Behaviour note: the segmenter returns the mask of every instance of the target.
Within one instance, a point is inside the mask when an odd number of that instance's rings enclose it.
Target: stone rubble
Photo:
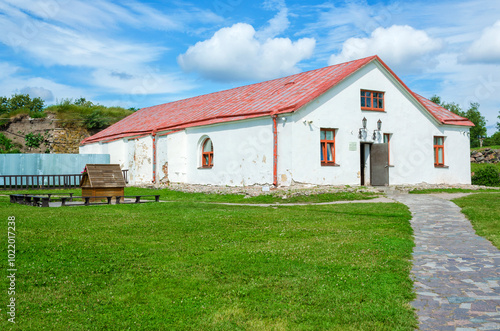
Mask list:
[[[480,152],[475,150],[471,152],[470,161],[473,163],[495,163],[500,162],[500,149],[496,149],[486,148],[486,149]]]
[[[396,185],[387,187],[355,186],[343,185],[339,186],[300,184],[295,183],[295,185],[278,187],[276,188],[271,185],[233,186],[201,185],[195,184],[173,183],[161,184],[155,186],[151,185],[141,186],[147,188],[167,188],[176,191],[191,193],[222,194],[240,194],[248,197],[268,194],[281,197],[285,199],[296,196],[321,194],[328,193],[354,192],[363,193],[372,193],[376,194],[395,191],[402,193],[407,193],[412,190],[417,189],[445,189],[454,188],[475,190],[484,189],[500,189],[500,188],[472,185],[459,184],[455,185],[443,184],[431,184],[423,183],[415,185]]]

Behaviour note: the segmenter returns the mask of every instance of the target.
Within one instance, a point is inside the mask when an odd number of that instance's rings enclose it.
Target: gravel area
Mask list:
[[[256,196],[264,194],[274,194],[272,195],[291,197],[301,195],[308,195],[328,193],[347,192],[387,193],[392,192],[407,193],[414,189],[434,189],[455,188],[476,190],[483,189],[493,189],[489,187],[474,185],[470,185],[426,184],[426,183],[415,185],[398,185],[386,187],[371,187],[342,185],[340,186],[315,185],[307,184],[295,184],[290,186],[276,187],[265,185],[257,185],[241,187],[229,186],[203,185],[175,183],[171,183],[167,185],[156,186],[156,188],[168,188],[172,190],[193,193],[239,194],[250,196]],[[154,186],[145,186],[143,187],[154,188]]]

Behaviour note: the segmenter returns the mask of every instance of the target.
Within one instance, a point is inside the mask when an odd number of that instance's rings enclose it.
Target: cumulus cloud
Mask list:
[[[483,63],[496,63],[496,64],[500,63],[500,21],[497,21],[494,25],[483,30],[481,37],[477,40],[472,43],[472,44],[467,50],[464,56],[460,59],[464,62]]]
[[[340,63],[373,55],[377,55],[392,68],[402,72],[408,73],[418,68],[422,69],[437,65],[437,61],[434,60],[433,55],[442,48],[443,44],[439,39],[431,38],[425,31],[417,30],[409,26],[404,26],[394,25],[388,28],[384,28],[380,27],[373,31],[370,37],[366,38],[349,38],[343,45],[341,53],[337,55],[331,55],[329,62],[330,65]]]
[[[179,55],[178,60],[179,65],[187,72],[197,72],[206,78],[218,81],[259,80],[270,79],[291,74],[298,72],[297,63],[312,56],[316,40],[309,38],[300,39],[294,42],[288,38],[269,38],[264,41],[257,39],[255,30],[250,24],[239,23],[227,28],[223,28],[216,32],[212,38],[195,44],[188,49],[186,53]]]
[[[21,94],[29,94],[31,98],[35,98],[37,97],[42,99],[47,102],[50,102],[54,100],[54,96],[51,90],[46,89],[42,87],[29,87],[27,86],[23,88],[20,91]]]

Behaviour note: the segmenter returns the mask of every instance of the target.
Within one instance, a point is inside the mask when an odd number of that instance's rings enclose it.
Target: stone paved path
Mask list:
[[[429,195],[397,194],[389,197],[408,206],[413,214],[411,222],[414,232],[416,246],[413,255],[414,263],[412,271],[417,297],[412,304],[417,310],[421,330],[500,330],[500,251],[485,239],[476,235],[470,223],[460,211],[460,208],[450,201]]]

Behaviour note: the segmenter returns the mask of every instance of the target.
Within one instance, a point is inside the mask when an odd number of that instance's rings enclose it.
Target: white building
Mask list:
[[[469,129],[472,123],[414,93],[376,56],[358,60],[269,81],[142,109],[97,134],[82,141],[80,153],[110,153],[111,163],[119,163],[123,169],[129,169],[130,184],[173,182],[238,186],[259,184],[290,185],[294,183],[305,183],[327,185],[386,185],[427,183],[470,184]]]

